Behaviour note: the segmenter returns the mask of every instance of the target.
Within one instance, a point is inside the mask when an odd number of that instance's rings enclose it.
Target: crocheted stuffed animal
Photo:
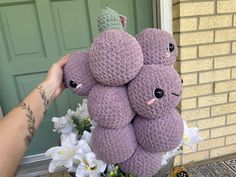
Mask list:
[[[72,87],[72,91],[79,95],[88,95],[88,108],[91,118],[97,123],[97,127],[92,131],[92,149],[98,158],[108,163],[114,164],[118,164],[124,172],[136,175],[142,177],[150,177],[157,173],[161,166],[162,157],[163,153],[173,149],[179,144],[182,139],[183,133],[183,123],[179,114],[175,109],[181,98],[182,85],[180,77],[176,71],[170,66],[175,62],[177,54],[177,46],[172,36],[163,30],[155,29],[146,29],[140,33],[135,38],[130,35],[121,28],[122,21],[111,23],[111,19],[121,20],[116,12],[110,17],[113,12],[108,8],[108,12],[103,12],[102,17],[98,20],[101,33],[95,40],[92,45],[90,50],[84,56],[79,52],[78,59],[73,59],[73,53],[71,58],[64,68],[65,80],[67,86]],[[87,83],[91,87],[85,87]],[[114,26],[109,27],[108,23]]]
[[[141,71],[133,81],[129,84],[128,91],[129,98],[132,106],[136,113],[146,118],[151,119],[161,118],[165,116],[170,110],[176,107],[179,102],[181,98],[182,85],[181,80],[177,72],[173,68],[165,66],[157,65],[144,65]]]
[[[83,96],[88,96],[88,95],[90,91],[97,83],[97,82],[92,75],[89,64],[88,56],[89,58],[89,52],[87,51],[77,51],[79,52],[75,52],[69,55],[69,60],[65,66],[64,69],[64,82],[66,86],[67,87],[74,93]]]
[[[136,38],[139,42],[142,48],[144,57],[144,64],[161,64],[165,65],[170,66],[176,61],[176,58],[178,54],[177,46],[175,41],[173,37],[170,34],[163,30],[151,28],[147,28],[141,32],[136,36]]]

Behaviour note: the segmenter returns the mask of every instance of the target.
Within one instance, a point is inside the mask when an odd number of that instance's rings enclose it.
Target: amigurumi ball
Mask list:
[[[152,28],[148,28],[137,34],[136,38],[140,44],[142,48],[144,57],[144,64],[161,64],[170,66],[171,65],[176,61],[176,58],[178,54],[177,46],[175,41],[172,35],[171,35],[167,32],[163,30]]]
[[[94,41],[90,50],[89,56],[91,72],[97,81],[105,85],[112,86],[120,86],[127,83],[133,79],[137,74],[140,70],[143,65],[143,55],[141,47],[136,39],[125,31],[113,30],[106,30],[99,35]]]
[[[137,143],[134,132],[133,127],[130,123],[124,127],[119,129],[114,129],[102,128],[98,126],[96,126],[92,133],[92,149],[95,154],[96,154],[97,158],[102,160],[110,164],[116,164],[122,162],[123,162],[132,156],[132,155],[135,151],[137,147]]]
[[[170,151],[176,148],[180,143],[182,139],[183,135],[183,121],[179,113],[174,109],[170,112],[170,113],[163,117],[159,119],[146,119],[139,116],[136,116],[134,120],[133,127],[134,125],[135,134],[138,142],[141,147],[150,152],[165,152]]]
[[[135,115],[135,114],[132,108],[128,99],[127,88],[126,86],[114,87],[105,86],[98,84],[91,91],[88,97],[88,110],[91,117],[100,127],[111,128],[119,128],[123,127],[128,124],[132,120]]]
[[[141,71],[134,80],[131,81],[128,87],[128,95],[132,106],[135,112],[143,117],[151,119],[160,118],[162,117],[172,109],[176,107],[179,102],[181,98],[182,84],[181,79],[179,75],[173,68],[165,66],[151,65],[144,65]]]
[[[119,164],[119,166],[123,172],[135,175],[139,177],[151,177],[157,173],[161,167],[162,157],[162,153],[151,153],[138,146],[138,147],[132,157],[130,158],[126,161]]]
[[[89,53],[86,51],[77,51],[79,52],[75,52],[69,55],[69,61],[68,61],[63,69],[64,71],[64,82],[67,88],[68,87],[74,93],[83,96],[87,96],[92,88],[97,84],[97,83],[92,74],[90,69],[89,62]]]

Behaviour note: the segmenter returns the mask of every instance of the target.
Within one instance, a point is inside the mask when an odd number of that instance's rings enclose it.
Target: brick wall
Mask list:
[[[176,68],[181,75],[184,83],[183,96],[182,102],[179,106],[183,118],[187,121],[189,126],[199,126],[201,135],[205,140],[197,146],[197,153],[191,153],[189,148],[184,148],[184,154],[177,158],[177,164],[188,163],[192,161],[198,161],[221,156],[232,153],[236,153],[236,0],[173,0],[173,17],[174,35],[179,46],[179,57],[176,63]]]

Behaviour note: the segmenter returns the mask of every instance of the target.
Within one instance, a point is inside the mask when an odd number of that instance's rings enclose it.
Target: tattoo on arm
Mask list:
[[[19,106],[24,110],[26,111],[26,115],[28,119],[27,121],[28,125],[27,128],[29,132],[28,136],[27,134],[26,137],[25,136],[24,141],[27,147],[29,145],[32,139],[35,132],[36,132],[35,123],[35,117],[32,110],[31,109],[29,105],[27,107],[26,103],[22,102]]]
[[[43,101],[44,109],[44,115],[47,111],[49,103],[49,100],[47,99],[46,94],[42,86],[40,86],[36,88],[38,89],[40,94]]]

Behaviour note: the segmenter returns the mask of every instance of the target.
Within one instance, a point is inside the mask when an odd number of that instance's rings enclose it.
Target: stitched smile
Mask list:
[[[175,96],[181,96],[175,93],[171,93]]]

